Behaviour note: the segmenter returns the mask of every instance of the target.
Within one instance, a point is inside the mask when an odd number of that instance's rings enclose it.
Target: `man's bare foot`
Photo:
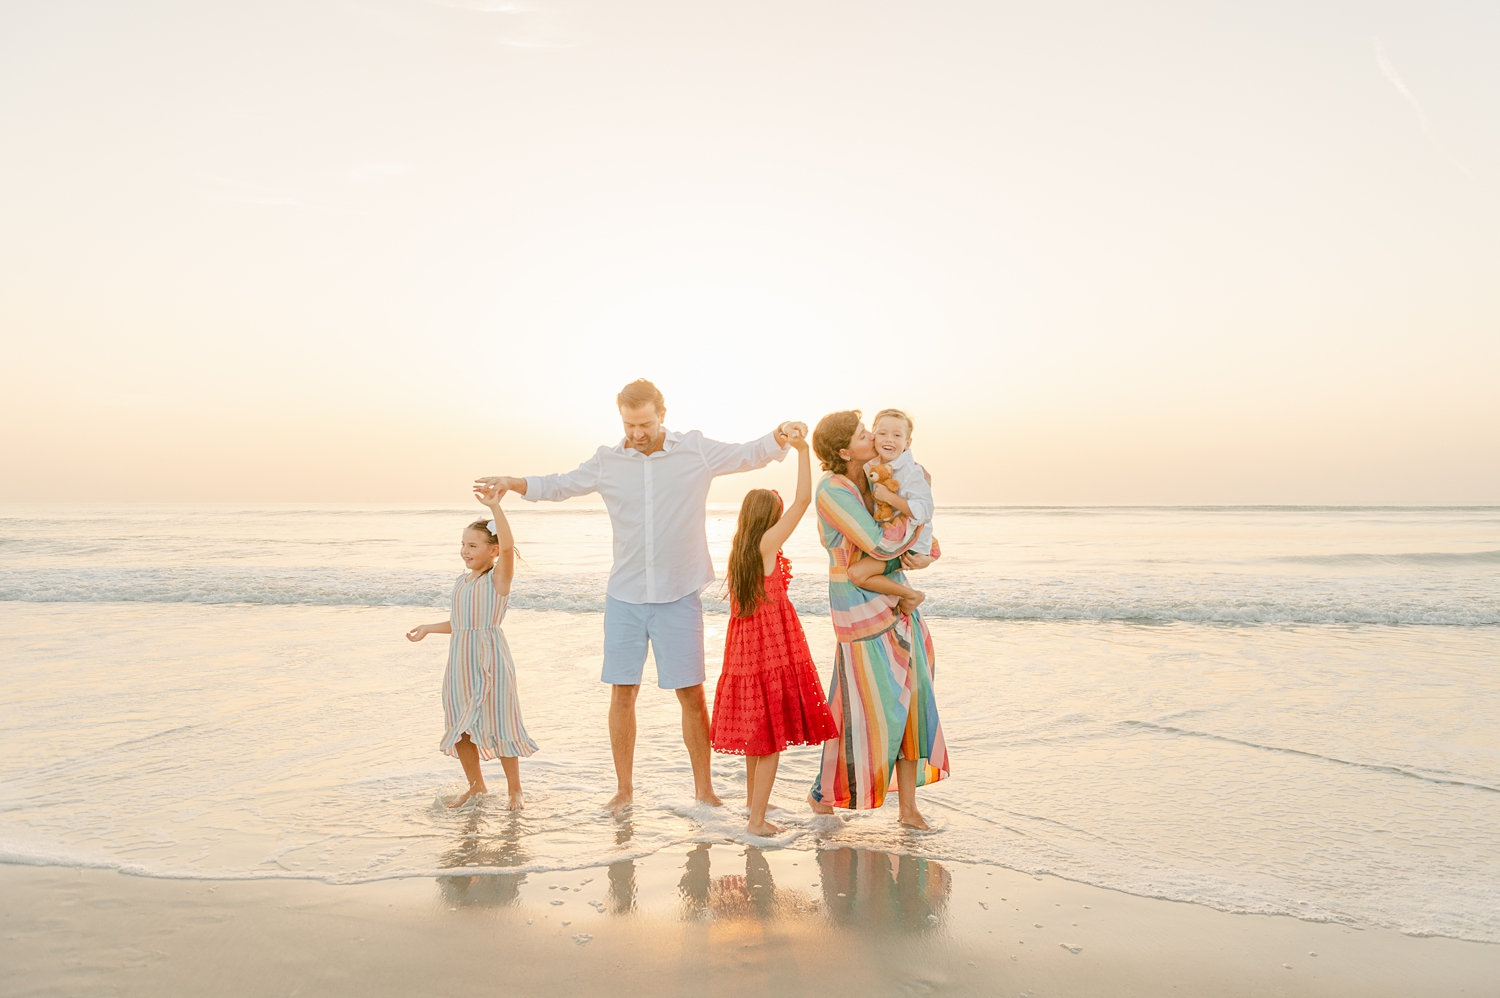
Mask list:
[[[695,795],[695,799],[701,803],[705,803],[715,807],[719,807],[723,806],[723,802],[711,788],[705,794],[701,792]]]
[[[812,811],[817,814],[827,815],[833,813],[834,809],[828,804],[815,800],[810,793],[807,798],[807,802]]]
[[[508,802],[508,809],[514,811],[524,809],[524,805],[523,794],[519,791],[509,793]]]
[[[897,611],[904,615],[908,615],[916,609],[926,598],[924,592],[913,590],[914,596],[902,597],[896,605]]]
[[[619,790],[605,805],[605,809],[612,815],[617,816],[629,808],[633,802],[633,790]]]
[[[780,827],[764,820],[759,823],[751,822],[747,824],[747,831],[749,834],[761,837],[772,837],[779,834],[782,830]]]
[[[914,808],[909,811],[903,811],[898,818],[898,823],[903,826],[912,828],[918,830],[930,830],[930,826],[922,815]]]
[[[451,809],[460,807],[476,796],[485,794],[487,790],[484,784],[482,783],[476,785],[471,785],[466,792],[458,797],[447,805]]]

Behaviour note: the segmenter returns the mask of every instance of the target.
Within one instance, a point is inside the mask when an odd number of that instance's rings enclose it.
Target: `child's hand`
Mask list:
[[[502,494],[508,491],[517,491],[525,494],[525,479],[502,476],[488,476],[475,479],[473,484],[476,493],[482,489],[495,488]]]
[[[804,423],[789,423],[787,426],[788,444],[800,452],[806,452],[808,448],[808,442],[806,438],[806,428]]]
[[[898,494],[888,488],[882,483],[877,482],[873,486],[873,495],[878,501],[889,504],[894,499],[898,497]]]
[[[483,484],[477,484],[474,488],[474,495],[485,506],[493,508],[499,505],[502,497],[507,490],[502,483],[504,479],[492,479]]]
[[[407,640],[414,642],[419,642],[430,632],[427,625],[419,625],[406,633]]]
[[[776,437],[779,446],[786,446],[793,443],[794,436],[799,436],[805,439],[807,435],[807,425],[799,421],[785,421],[776,428]]]

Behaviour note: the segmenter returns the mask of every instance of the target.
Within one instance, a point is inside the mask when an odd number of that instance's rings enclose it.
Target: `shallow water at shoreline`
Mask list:
[[[772,846],[795,852],[844,847],[952,862],[989,864],[1234,911],[1269,913],[1500,942],[1500,845],[1483,830],[1500,826],[1500,748],[1488,719],[1500,708],[1489,634],[1461,628],[1271,627],[933,620],[940,706],[956,768],[953,778],[919,792],[935,833],[900,830],[893,808],[815,819],[801,802],[817,759],[812,747],[785,753],[772,818],[788,829]],[[507,620],[528,726],[543,750],[522,763],[528,808],[511,814],[495,798],[452,812],[442,802],[459,787],[458,764],[437,752],[442,642],[407,643],[400,634],[415,622],[441,617],[429,608],[0,603],[0,649],[9,719],[0,735],[0,861],[113,867],[147,876],[216,879],[296,878],[346,883],[470,872],[558,872],[633,862],[705,843],[745,842],[742,762],[715,756],[721,811],[695,804],[673,696],[649,687],[641,693],[636,805],[622,821],[601,812],[613,784],[605,727],[606,689],[597,680],[600,620],[593,614],[514,610]],[[723,618],[709,617],[708,646],[722,641]],[[814,639],[814,655],[826,676],[831,649]],[[828,622],[811,616],[804,623],[816,639]]]

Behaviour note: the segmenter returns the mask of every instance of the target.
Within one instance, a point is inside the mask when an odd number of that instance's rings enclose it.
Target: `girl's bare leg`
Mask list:
[[[502,756],[500,760],[507,784],[508,798],[508,809],[513,810],[521,810],[524,806],[519,771],[518,758],[513,756],[509,757]]]
[[[931,827],[917,809],[916,804],[917,761],[899,758],[896,762],[896,773],[899,809],[898,823],[921,830],[927,830]]]
[[[747,809],[752,809],[754,805],[754,792],[757,763],[761,757],[746,755],[746,801]]]
[[[454,808],[461,806],[477,794],[487,793],[482,774],[478,749],[466,732],[454,747],[468,782],[468,790],[447,806]]]
[[[779,762],[779,752],[757,757],[747,757],[747,770],[750,764],[749,759],[754,758],[754,781],[750,786],[749,822],[746,830],[751,834],[765,837],[780,834],[781,828],[766,821],[765,815]]]

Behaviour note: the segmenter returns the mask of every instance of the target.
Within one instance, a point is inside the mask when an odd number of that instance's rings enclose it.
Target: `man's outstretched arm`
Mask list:
[[[789,421],[781,424],[769,434],[754,441],[740,444],[734,444],[704,439],[703,443],[705,460],[714,476],[752,470],[784,457],[788,450],[790,429],[797,427],[806,435],[806,425],[799,422]]]
[[[527,493],[527,480],[523,477],[490,476],[476,479],[474,483],[476,488],[497,488],[503,491],[514,492],[525,497]]]
[[[515,492],[530,501],[559,501],[576,496],[598,492],[601,483],[602,463],[598,454],[569,472],[542,476],[513,477],[499,476],[476,479],[475,486],[503,487],[508,491]]]

